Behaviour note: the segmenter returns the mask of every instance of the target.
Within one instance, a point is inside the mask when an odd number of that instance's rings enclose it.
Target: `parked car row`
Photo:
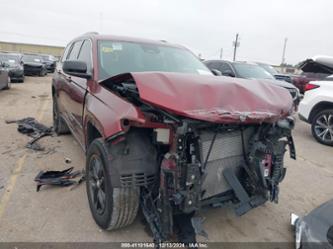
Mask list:
[[[267,64],[256,62],[233,62],[222,60],[210,60],[203,62],[212,70],[218,70],[222,75],[232,77],[248,79],[256,79],[267,80],[271,83],[285,88],[289,91],[293,98],[296,107],[300,102],[299,111],[299,115],[300,119],[310,124],[313,137],[320,143],[327,145],[333,146],[333,86],[332,82],[333,78],[333,58],[322,56],[306,60],[298,66],[304,71],[299,75],[294,75],[280,74],[271,66]],[[301,97],[300,93],[304,94],[304,98],[300,103]]]
[[[24,82],[24,75],[31,76],[44,76],[48,73],[53,73],[56,67],[56,63],[57,61],[55,57],[51,55],[27,54],[16,53],[4,52],[0,52],[0,59],[1,67],[7,69],[11,82]]]
[[[269,83],[277,85],[286,89],[289,91],[293,99],[295,106],[296,110],[301,98],[299,91],[294,85],[284,80],[277,80],[272,73],[276,73],[273,71],[269,71],[269,65],[264,64],[260,63],[248,62],[233,62],[222,60],[208,60],[204,62],[209,69],[214,70],[218,70],[224,76],[234,77],[239,78],[260,80],[264,80]]]

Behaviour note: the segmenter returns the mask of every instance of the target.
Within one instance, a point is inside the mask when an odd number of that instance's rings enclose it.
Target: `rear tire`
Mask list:
[[[311,126],[312,134],[313,136],[319,143],[330,146],[333,146],[333,109],[328,109],[320,112],[313,118]]]
[[[97,138],[90,145],[87,153],[86,168],[86,185],[89,204],[92,215],[97,225],[106,230],[111,230],[127,226],[133,222],[137,214],[139,206],[139,188],[135,187],[131,187],[125,188],[126,187],[113,188],[110,177],[110,170],[111,170],[108,150],[102,138]]]
[[[56,134],[59,135],[64,134],[68,134],[70,131],[67,125],[62,117],[60,116],[57,101],[57,99],[54,95],[53,98],[53,128]]]

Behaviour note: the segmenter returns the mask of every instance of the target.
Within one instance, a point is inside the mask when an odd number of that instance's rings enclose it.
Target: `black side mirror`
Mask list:
[[[91,74],[88,74],[87,71],[87,65],[85,62],[81,61],[72,60],[68,60],[64,62],[62,68],[64,72],[65,73],[74,76],[82,78],[89,79],[91,78]]]
[[[234,71],[233,73],[231,70],[227,70],[223,72],[223,76],[234,77],[235,77]]]
[[[221,71],[220,71],[216,69],[211,69],[211,72],[216,76],[222,76],[222,75]]]

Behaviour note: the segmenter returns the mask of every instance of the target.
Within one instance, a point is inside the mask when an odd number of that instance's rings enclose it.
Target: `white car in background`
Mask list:
[[[299,115],[300,119],[310,124],[311,124],[312,134],[316,140],[320,143],[327,145],[333,146],[333,77],[329,75],[325,80],[321,81],[312,81],[306,85],[304,97],[299,106]]]

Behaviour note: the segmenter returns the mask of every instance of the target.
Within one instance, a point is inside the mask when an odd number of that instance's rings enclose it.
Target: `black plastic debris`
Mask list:
[[[70,164],[72,161],[70,158],[66,157],[65,156],[64,160],[66,164]]]
[[[70,186],[75,184],[77,185],[84,181],[84,175],[82,171],[73,171],[73,167],[68,168],[62,171],[40,171],[34,180],[37,182],[37,192],[40,190],[41,186],[46,185],[63,186],[61,187]],[[75,178],[79,176],[83,175],[78,181],[72,180]]]
[[[38,151],[42,151],[45,149],[36,142],[43,137],[52,135],[53,134],[52,127],[48,127],[43,124],[39,123],[36,119],[31,117],[27,117],[19,120],[6,120],[5,122],[8,124],[12,123],[16,123],[18,124],[18,128],[17,129],[19,133],[25,134],[33,138],[27,143],[26,148],[32,149]]]

